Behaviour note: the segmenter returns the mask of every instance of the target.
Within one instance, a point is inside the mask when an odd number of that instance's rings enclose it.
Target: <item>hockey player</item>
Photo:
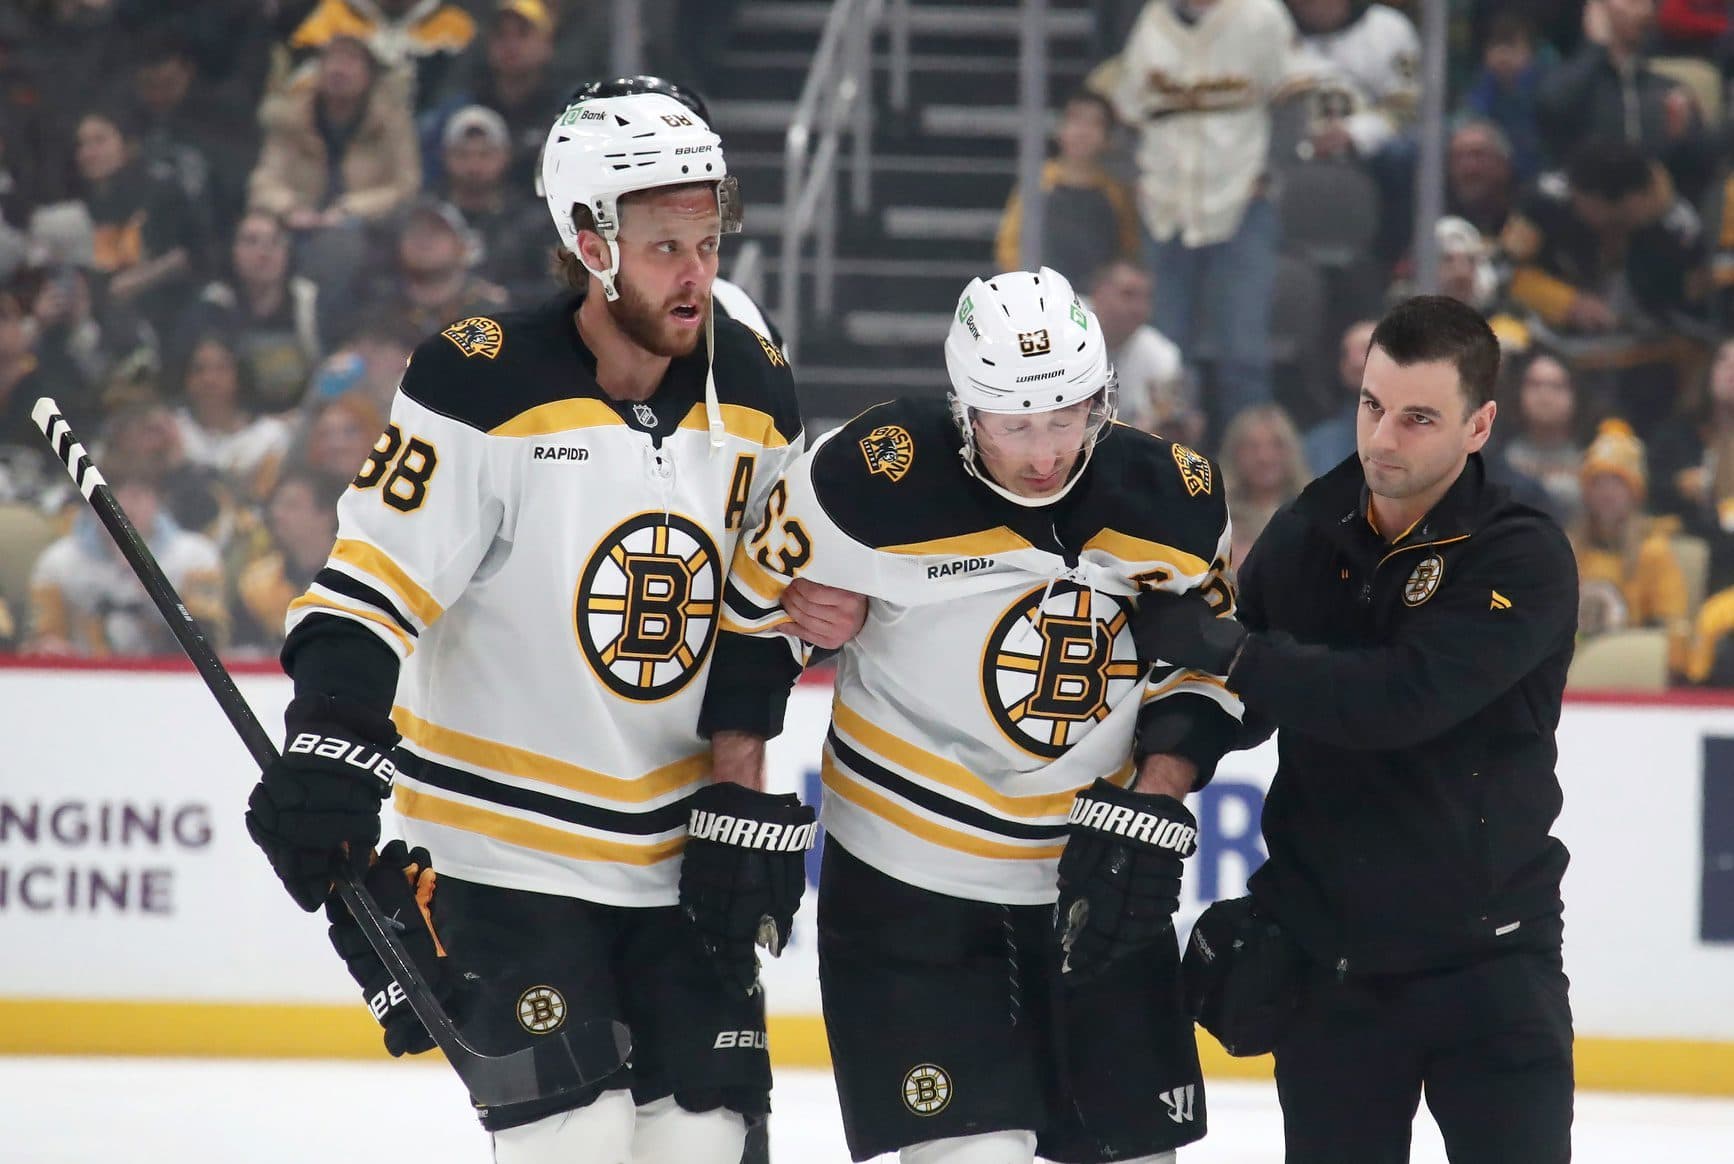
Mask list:
[[[481,1111],[498,1164],[736,1164],[748,1124],[767,1112],[770,1078],[751,937],[779,945],[799,901],[802,853],[743,848],[744,829],[687,843],[689,813],[802,827],[812,810],[749,785],[714,783],[697,723],[729,559],[803,439],[787,365],[770,340],[710,313],[721,236],[739,228],[739,203],[716,135],[679,102],[652,93],[573,103],[553,126],[541,166],[570,295],[538,311],[459,321],[417,347],[394,403],[390,423],[339,505],[339,535],[328,563],[290,612],[283,663],[296,682],[284,758],[265,771],[249,802],[248,827],[298,904],[311,911],[325,901],[335,862],[374,846],[381,798],[391,795],[407,841],[433,854],[440,876],[430,915],[446,952],[435,981],[471,983],[464,1033],[498,1054],[571,1024],[615,1018],[633,1029],[631,1064],[579,1096]],[[427,1035],[403,1002],[378,1008],[390,1050],[426,1049]],[[381,968],[334,911],[333,937],[364,984]],[[386,852],[418,882],[427,855],[394,843]],[[322,755],[388,755],[368,772]],[[749,883],[775,888],[747,901],[736,888]]]
[[[757,649],[787,618],[778,603],[795,578],[845,584],[868,595],[867,623],[840,655],[833,719],[823,759],[825,850],[820,883],[819,951],[824,1010],[850,1151],[857,1161],[896,1150],[905,1164],[1028,1164],[1036,1154],[1055,1161],[1160,1161],[1205,1133],[1205,1111],[1191,1023],[1180,1011],[1173,916],[1196,825],[1181,799],[1212,775],[1214,758],[1238,728],[1239,702],[1212,675],[1139,664],[1128,624],[1140,591],[1209,592],[1226,608],[1227,511],[1213,464],[1188,448],[1114,423],[1114,379],[1098,324],[1061,275],[1046,269],[972,281],[961,296],[945,346],[950,400],[901,399],[870,409],[817,444],[772,487],[762,524],[738,549],[701,724],[716,744],[719,772],[759,762],[745,742],[776,734],[796,664]]]

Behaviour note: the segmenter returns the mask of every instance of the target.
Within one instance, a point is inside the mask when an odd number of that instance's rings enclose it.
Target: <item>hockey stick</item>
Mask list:
[[[392,930],[402,924],[385,917],[352,868],[345,867],[337,876],[335,887],[368,941],[394,977],[414,1011],[468,1089],[475,1105],[482,1110],[569,1094],[616,1071],[628,1056],[631,1042],[625,1025],[600,1019],[539,1038],[533,1046],[500,1057],[484,1054],[465,1041]],[[38,398],[31,415],[132,569],[257,764],[263,768],[279,758],[276,748],[52,398]]]

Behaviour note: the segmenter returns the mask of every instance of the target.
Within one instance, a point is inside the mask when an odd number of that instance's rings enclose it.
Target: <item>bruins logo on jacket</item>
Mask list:
[[[1435,553],[1427,556],[1414,568],[1404,586],[1403,597],[1405,604],[1412,607],[1421,605],[1433,596],[1442,578],[1444,565],[1442,557]]]
[[[894,484],[906,475],[913,463],[913,441],[906,429],[898,425],[884,425],[874,429],[858,443],[871,473],[887,475]]]
[[[1024,751],[1048,759],[1057,758],[1104,717],[1128,687],[1141,681],[1145,669],[1139,664],[1129,631],[1129,601],[1068,583],[1028,590],[1005,611],[988,636],[983,656],[981,680],[984,700],[996,724],[1010,741]]]
[[[503,347],[503,330],[495,320],[484,317],[473,317],[457,322],[440,333],[450,341],[467,357],[483,356],[491,360],[499,355]]]
[[[1209,495],[1212,487],[1212,469],[1208,459],[1186,446],[1174,442],[1171,448],[1172,456],[1190,496]]]

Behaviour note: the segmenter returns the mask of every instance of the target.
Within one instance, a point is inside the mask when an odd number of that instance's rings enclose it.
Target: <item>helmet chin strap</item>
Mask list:
[[[713,453],[723,447],[726,431],[717,394],[714,370],[715,366],[715,299],[707,307],[705,322],[705,335],[707,366],[705,402],[710,447]]]
[[[1054,494],[1041,497],[1029,497],[1014,492],[999,484],[979,463],[971,427],[960,453],[966,472],[981,482],[991,490],[1008,501],[1026,508],[1038,508],[1054,503],[1066,496],[1080,479],[1093,454],[1094,446],[1100,435],[1092,436],[1064,485]]]
[[[584,260],[581,250],[578,255],[585,269],[601,283],[606,301],[613,302],[620,298],[620,293],[616,285],[616,279],[620,264],[620,252],[615,240],[607,235],[601,235],[604,239],[609,255],[609,266],[603,271],[591,266]]]

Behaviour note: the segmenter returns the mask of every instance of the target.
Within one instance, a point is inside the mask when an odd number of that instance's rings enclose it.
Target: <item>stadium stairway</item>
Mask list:
[[[967,279],[991,271],[994,233],[1016,173],[1019,5],[1014,0],[911,0],[910,108],[899,115],[888,108],[889,46],[883,31],[876,39],[871,209],[854,215],[847,196],[851,162],[843,150],[835,317],[825,321],[805,312],[795,373],[812,430],[820,431],[893,394],[945,391],[941,346],[951,308]],[[767,259],[763,302],[776,316],[785,135],[830,5],[816,0],[746,0],[717,63],[708,99],[727,148],[731,171],[739,175],[746,209],[745,238],[762,243]],[[1092,19],[1087,0],[1049,0],[1050,106],[1079,84],[1091,66]]]

